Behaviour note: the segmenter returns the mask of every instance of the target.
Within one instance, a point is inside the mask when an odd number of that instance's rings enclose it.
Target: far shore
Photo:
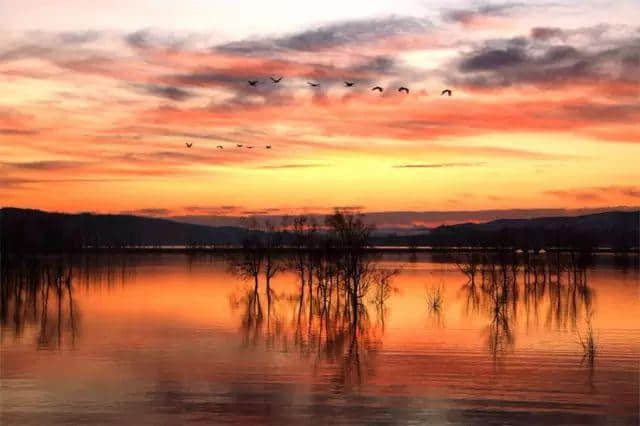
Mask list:
[[[481,252],[498,252],[502,251],[515,252],[522,255],[542,255],[559,252],[564,253],[577,252],[581,249],[566,247],[548,247],[532,250],[524,250],[513,247],[480,247],[476,246],[442,247],[421,246],[417,247],[399,246],[371,246],[363,249],[371,253],[461,253],[474,251]],[[216,246],[152,246],[118,247],[87,247],[72,251],[83,253],[226,253],[243,252],[243,247],[226,245]],[[596,247],[589,250],[593,254],[608,254],[613,255],[617,254],[638,255],[640,251],[637,247],[622,251],[604,247]],[[283,253],[309,249],[301,249],[294,247],[279,247],[272,250]]]

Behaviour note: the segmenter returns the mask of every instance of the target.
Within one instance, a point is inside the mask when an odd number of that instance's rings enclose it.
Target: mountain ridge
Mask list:
[[[211,226],[185,223],[163,218],[153,218],[124,214],[62,213],[31,209],[5,207],[0,210],[0,239],[3,251],[39,251],[74,250],[89,247],[119,248],[123,247],[200,246],[240,245],[251,230],[243,227],[231,226]],[[395,233],[373,232],[372,243],[376,245],[405,246],[488,246],[554,246],[573,247],[578,245],[595,247],[606,246],[624,250],[637,246],[640,233],[640,210],[634,211],[612,211],[576,216],[555,216],[525,219],[499,219],[481,223],[464,223],[427,228],[421,228],[415,233],[399,230]]]

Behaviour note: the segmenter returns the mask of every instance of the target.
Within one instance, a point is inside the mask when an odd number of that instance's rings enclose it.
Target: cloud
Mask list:
[[[191,214],[219,215],[230,214],[241,210],[241,207],[232,205],[222,205],[220,206],[185,206],[183,209]]]
[[[640,198],[640,188],[630,187],[621,187],[623,188],[618,188],[618,191],[623,195],[628,196],[626,197]]]
[[[613,185],[611,186],[606,186],[579,188],[551,190],[544,191],[544,194],[563,199],[574,199],[580,201],[597,201],[621,197],[640,199],[640,187],[628,186],[619,186]]]
[[[150,45],[149,40],[149,31],[136,31],[138,32],[131,33],[125,36],[125,40],[127,44],[133,47],[139,48],[146,47]]]
[[[425,33],[431,26],[430,22],[424,18],[406,17],[393,17],[357,20],[321,26],[316,28],[280,37],[238,41],[229,43],[216,47],[217,51],[237,54],[260,55],[281,51],[301,51],[308,52],[354,44],[360,44],[396,36]]]
[[[354,73],[358,75],[366,75],[375,76],[396,74],[396,75],[408,73],[406,69],[401,69],[398,65],[397,59],[388,55],[378,55],[373,57],[364,59],[361,63],[352,66],[347,69],[349,74]]]
[[[583,103],[562,106],[564,110],[574,117],[578,117],[586,120],[603,122],[607,121],[626,122],[637,120],[640,116],[640,102],[632,104],[617,103],[615,104],[594,103],[587,101]]]
[[[477,8],[458,9],[450,10],[443,12],[443,19],[446,21],[460,24],[467,27],[477,25],[485,21],[490,18],[504,17],[512,13],[517,8],[523,6],[519,3],[504,3],[506,4],[490,5]]]
[[[60,33],[58,37],[61,42],[66,44],[70,44],[74,45],[87,43],[96,41],[100,38],[102,34],[98,31],[86,30],[88,31],[64,32]]]
[[[141,209],[120,211],[119,214],[131,215],[154,216],[166,216],[170,214],[170,210],[163,208],[145,208]]]
[[[438,168],[461,167],[474,167],[481,166],[487,164],[484,162],[453,162],[451,163],[439,163],[417,164],[410,164],[396,165],[392,168]]]
[[[178,35],[174,33],[169,33],[148,29],[144,29],[128,34],[123,38],[126,44],[133,48],[140,49],[157,48],[155,47],[174,49],[184,49],[188,47],[190,42],[194,38],[190,35]]]
[[[36,130],[22,129],[0,128],[0,135],[4,135],[25,136],[34,135],[40,132]]]
[[[100,40],[103,35],[100,31],[75,31],[53,33],[41,32],[31,32],[24,34],[22,38],[17,38],[10,42],[0,43],[0,63],[15,61],[26,59],[37,59],[53,61],[60,60],[63,58],[73,58],[77,60],[83,57],[94,55],[97,51],[96,44]]]
[[[65,169],[81,167],[87,165],[88,163],[81,162],[75,161],[68,161],[51,160],[47,161],[18,162],[6,162],[0,163],[4,166],[17,169],[33,170],[44,171],[48,171]]]
[[[142,92],[155,96],[170,100],[177,101],[184,101],[197,95],[187,90],[183,89],[179,87],[171,86],[165,86],[153,84],[137,84],[133,86],[133,87]]]
[[[274,170],[283,169],[299,169],[310,168],[327,167],[330,165],[326,164],[305,164],[299,163],[301,164],[292,164],[270,165],[266,165],[258,167],[260,169]]]
[[[25,183],[29,183],[29,181],[21,178],[5,177],[0,177],[0,188],[9,188],[18,187]]]
[[[49,47],[30,44],[25,44],[10,48],[0,52],[0,63],[18,60],[30,57],[38,57],[49,56],[53,51],[53,49]]]
[[[538,31],[538,38],[531,39],[524,37],[488,41],[464,55],[457,63],[458,75],[451,78],[452,82],[473,87],[502,87],[525,84],[545,85],[578,83],[582,81],[597,82],[637,82],[640,78],[640,37],[632,35],[593,45],[552,44],[545,39],[540,39]]]
[[[94,183],[117,182],[125,182],[138,181],[135,179],[111,178],[71,178],[49,179],[39,179],[8,177],[0,177],[0,188],[5,187],[5,188],[22,187],[23,185],[36,184],[72,183]]]
[[[282,210],[283,209],[277,208],[263,208],[265,209],[255,210],[245,210],[241,212],[242,215],[251,216],[262,216],[262,217],[266,216],[271,215]],[[281,216],[277,216],[278,220],[278,222],[282,222]]]
[[[593,191],[578,191],[556,190],[549,190],[544,192],[546,194],[563,199],[572,198],[579,201],[597,201],[602,200],[602,196],[600,193]]]
[[[333,210],[337,211],[346,212],[358,212],[363,211],[365,207],[361,205],[345,205],[343,206],[335,206],[334,205]]]
[[[528,59],[523,49],[519,46],[515,46],[502,49],[495,49],[487,48],[482,51],[474,53],[460,63],[459,69],[463,72],[485,71],[524,64]]]
[[[223,70],[211,69],[209,70],[205,70],[195,71],[187,74],[183,74],[172,76],[171,79],[184,84],[195,86],[200,86],[235,85],[240,84],[247,85],[246,75],[233,75],[233,70]]]
[[[546,41],[552,38],[566,39],[565,31],[556,27],[534,27],[531,31],[531,38],[535,40],[541,40]]]

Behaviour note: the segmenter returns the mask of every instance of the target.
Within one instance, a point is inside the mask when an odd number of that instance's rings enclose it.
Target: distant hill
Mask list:
[[[88,246],[113,248],[131,246],[190,245],[239,244],[247,233],[244,228],[234,227],[213,227],[180,223],[169,220],[141,217],[128,215],[76,214],[53,213],[36,210],[12,208],[1,208],[0,213],[0,239],[2,251],[51,251],[77,249]]]
[[[438,246],[472,246],[476,245],[532,247],[578,247],[582,246],[601,247],[623,250],[627,250],[632,247],[637,248],[639,244],[640,232],[640,211],[625,212],[621,211],[613,211],[601,213],[570,217],[547,217],[528,219],[501,219],[483,223],[468,223],[435,227],[428,233],[411,236],[389,236],[376,240],[378,244],[400,245],[404,244]]]
[[[587,231],[591,231],[595,230],[604,231],[619,229],[631,230],[635,228],[637,230],[640,223],[640,211],[625,212],[621,211],[606,212],[572,217],[546,217],[530,219],[499,219],[478,225],[479,228],[490,230],[495,230],[507,228],[515,229],[530,228],[539,228],[552,229],[570,226],[576,230]]]
[[[74,250],[89,246],[110,248],[182,245],[187,246],[240,245],[250,231],[242,227],[224,226],[219,227],[175,222],[171,220],[124,215],[78,214],[51,213],[38,210],[10,208],[1,208],[0,213],[0,241],[3,252]],[[374,232],[371,242],[376,245],[449,247],[454,246],[482,246],[531,248],[554,247],[607,247],[617,250],[626,250],[639,247],[640,229],[640,211],[625,212],[614,211],[573,217],[548,217],[529,219],[501,219],[483,223],[466,223],[411,231]]]

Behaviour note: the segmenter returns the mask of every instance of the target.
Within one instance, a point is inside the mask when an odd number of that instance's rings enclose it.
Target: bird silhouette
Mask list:
[[[239,148],[243,147],[243,144],[237,144],[236,146]]]
[[[376,86],[371,89],[372,91],[376,91],[383,92],[383,88],[379,86]]]
[[[254,146],[248,146],[245,148],[250,149],[254,148],[252,147]]]
[[[194,143],[187,143],[189,142],[185,143],[185,144],[187,148],[191,148],[193,144]]]
[[[279,83],[282,79],[284,77],[280,77],[276,79],[277,78],[271,77],[269,78],[271,79],[273,83]]]
[[[354,86],[354,82],[345,81],[344,83],[345,87],[350,87]]]
[[[407,94],[409,94],[409,89],[405,87],[400,87],[399,89],[398,87],[398,92],[403,92],[403,91]]]
[[[224,147],[220,145],[219,146],[218,144],[217,149],[224,149]]]
[[[444,89],[443,91],[442,89],[441,96],[442,96],[446,94],[446,95],[450,96],[452,95],[452,91],[449,89]]]
[[[271,145],[266,145],[266,149],[271,149]]]
[[[258,83],[258,81],[256,80],[249,80],[248,83],[250,86],[256,86]]]
[[[319,83],[309,82],[307,82],[309,86],[310,85],[312,87],[318,87],[319,85]]]

